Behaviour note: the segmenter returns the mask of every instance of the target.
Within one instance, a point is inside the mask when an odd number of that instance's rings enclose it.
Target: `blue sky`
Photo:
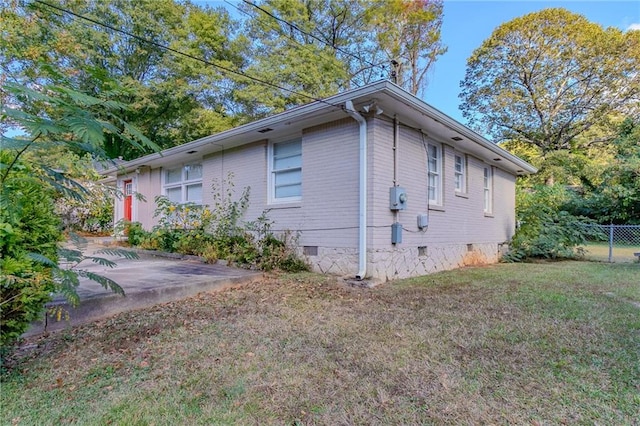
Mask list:
[[[459,83],[464,77],[467,59],[471,54],[492,32],[499,25],[517,17],[549,7],[563,7],[605,27],[613,26],[625,30],[633,25],[640,30],[640,1],[636,0],[598,0],[533,1],[505,0],[444,0],[444,15],[442,31],[443,42],[448,48],[448,52],[439,58],[429,78],[429,85],[423,98],[431,105],[460,122],[465,122],[459,109]],[[195,3],[226,7],[233,15],[238,12],[222,0],[193,0]],[[227,0],[231,3],[238,4],[240,0]]]
[[[458,108],[459,102],[458,94],[460,90],[459,83],[464,77],[467,59],[471,54],[484,40],[488,38],[496,27],[517,17],[549,7],[562,7],[584,16],[589,20],[605,27],[616,27],[625,30],[631,27],[640,29],[640,1],[501,1],[468,1],[445,0],[442,33],[443,42],[448,46],[448,52],[439,58],[431,75],[424,99],[431,105],[460,122],[465,122]]]

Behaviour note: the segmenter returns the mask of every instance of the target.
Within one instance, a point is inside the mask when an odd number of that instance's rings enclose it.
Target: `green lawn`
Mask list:
[[[273,276],[259,283],[125,314],[71,331],[27,342],[28,346],[5,360],[8,370],[2,375],[1,424],[33,425],[40,424],[188,425],[239,424],[598,424],[633,425],[640,417],[640,265],[573,262],[506,264],[465,269],[382,285],[374,289],[349,288],[333,278],[310,274]]]
[[[633,246],[614,244],[612,254],[612,261],[618,263],[631,263],[638,260],[633,254],[640,251],[640,246]],[[590,243],[584,247],[586,251],[585,259],[589,260],[609,262],[609,247],[608,243],[593,243]]]

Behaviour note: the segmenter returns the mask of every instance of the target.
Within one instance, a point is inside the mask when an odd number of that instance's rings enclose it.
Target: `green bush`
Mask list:
[[[579,216],[574,216],[562,208],[570,197],[563,186],[557,185],[555,186],[540,186],[533,189],[526,189],[518,188],[516,209],[518,225],[515,236],[511,240],[509,252],[504,257],[504,261],[520,261],[529,258],[546,258],[550,259],[573,258],[584,253],[580,246],[585,244],[594,231],[582,225],[589,219]]]
[[[61,216],[63,228],[67,230],[95,234],[105,234],[111,232],[113,227],[113,195],[111,191],[103,185],[96,182],[87,181],[82,184],[86,191],[82,199],[70,197],[61,197],[55,202],[56,213]]]
[[[148,238],[150,233],[144,230],[141,223],[137,222],[126,222],[124,225],[124,232],[127,237],[129,244],[136,246],[140,245],[144,239]]]
[[[0,211],[0,346],[5,346],[19,337],[27,328],[30,322],[38,319],[56,287],[50,269],[38,261],[38,256],[43,256],[53,262],[58,260],[57,245],[62,239],[59,218],[52,213],[54,204],[52,191],[32,176],[33,170],[21,164],[16,164],[12,173],[3,181]],[[2,154],[2,165],[6,164],[7,156]]]
[[[183,254],[194,255],[201,255],[208,246],[214,242],[213,237],[201,230],[187,230],[185,231],[174,231],[174,235],[178,238],[173,243],[173,251]]]
[[[231,173],[224,185],[226,191],[222,194],[216,181],[213,185],[213,207],[174,203],[164,196],[156,197],[156,208],[154,216],[159,218],[158,223],[151,232],[145,232],[139,224],[127,224],[129,243],[142,248],[202,256],[208,263],[224,259],[241,266],[259,268],[263,270],[305,271],[309,269],[307,263],[299,257],[295,249],[297,242],[290,232],[285,232],[279,238],[271,232],[271,223],[265,211],[256,221],[241,223],[241,219],[249,205],[249,188],[244,189],[239,199],[235,200]]]

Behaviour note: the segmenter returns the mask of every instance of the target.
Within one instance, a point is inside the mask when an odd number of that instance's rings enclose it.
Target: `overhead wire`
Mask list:
[[[300,42],[290,35],[282,34],[286,37],[291,41],[296,44],[301,48],[306,50],[310,53],[319,56],[317,51],[311,51],[309,44],[304,44]],[[234,8],[239,12],[244,14],[249,17],[253,17],[250,13],[242,9],[236,5],[227,0],[224,0],[225,3]],[[280,31],[280,27],[276,26],[270,25],[270,28],[275,31]]]
[[[128,36],[144,43],[152,45],[181,56],[189,58],[221,70],[225,72],[249,79],[257,83],[284,91],[338,108],[344,109],[343,105],[336,105],[308,94],[291,89],[286,88],[281,86],[244,73],[212,62],[188,53],[183,52],[166,45],[145,38],[89,17],[82,15],[70,10],[47,2],[42,0],[34,0],[34,2],[94,24]]]
[[[245,3],[257,9],[276,20],[285,24],[299,32],[321,43],[357,60],[368,64],[371,68],[377,67],[385,71],[387,69],[383,66],[387,61],[376,64],[364,59],[357,55],[332,44],[315,35],[308,32],[302,29],[297,25],[277,16],[260,6],[248,0],[241,0]]]

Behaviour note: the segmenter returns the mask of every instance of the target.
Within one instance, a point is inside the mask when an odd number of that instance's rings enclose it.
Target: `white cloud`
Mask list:
[[[631,23],[626,30],[628,31],[635,30],[640,30],[640,23]]]

